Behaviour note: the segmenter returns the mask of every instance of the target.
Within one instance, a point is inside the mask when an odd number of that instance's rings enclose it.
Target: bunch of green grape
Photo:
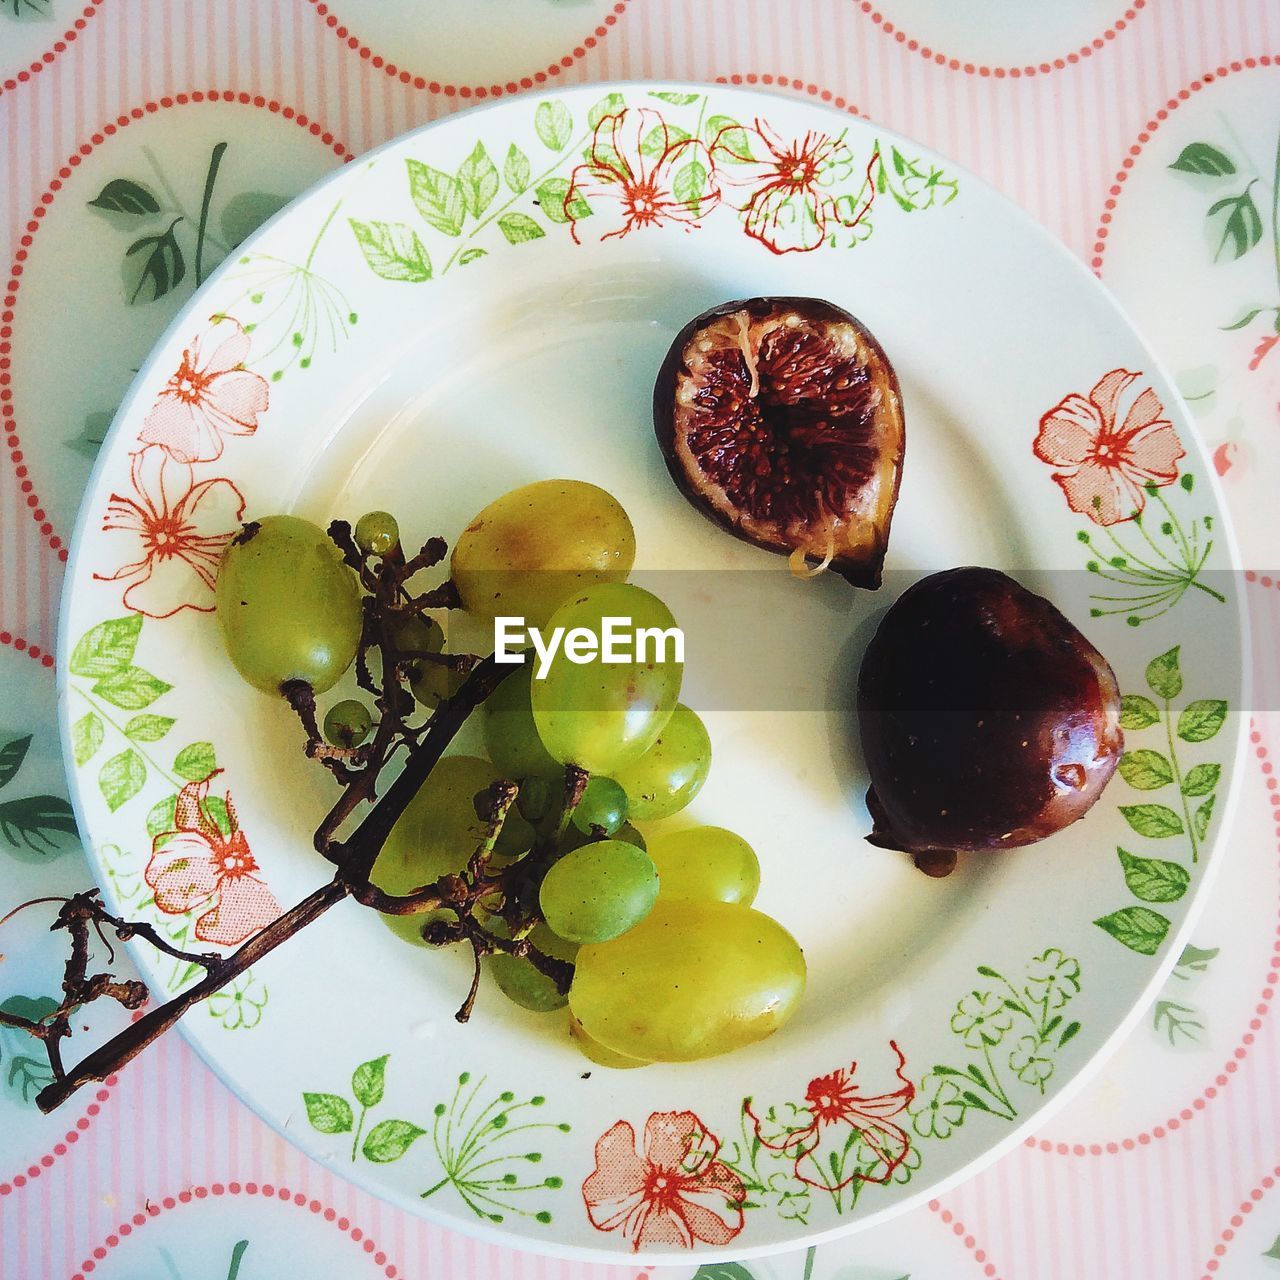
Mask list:
[[[518,797],[501,830],[489,865],[509,868],[537,850],[542,876],[533,910],[514,923],[500,890],[480,902],[481,918],[495,939],[525,939],[543,955],[575,966],[568,996],[527,957],[497,951],[486,963],[500,991],[527,1010],[543,1014],[570,1005],[570,1040],[595,1064],[619,1068],[713,1056],[766,1037],[793,1014],[805,986],[805,963],[798,944],[778,923],[752,907],[759,885],[759,864],[748,842],[724,828],[706,826],[644,834],[636,824],[670,819],[693,802],[709,776],[712,742],[698,714],[679,701],[684,666],[666,650],[632,661],[606,662],[599,656],[608,617],[663,633],[676,626],[670,610],[652,593],[628,582],[636,551],[632,522],[611,494],[584,481],[552,480],[516,488],[473,518],[454,546],[449,573],[463,608],[480,619],[518,616],[544,633],[588,633],[599,642],[590,661],[572,661],[561,648],[545,663],[530,652],[479,709],[486,756],[446,755],[396,823],[372,871],[374,884],[402,895],[465,867],[485,835],[490,788],[499,778],[518,783]],[[274,517],[228,548],[219,580],[218,613],[229,655],[251,684],[272,691],[288,680],[307,680],[318,693],[332,688],[352,662],[361,632],[359,584],[320,530],[292,517]],[[359,700],[341,699],[326,714],[324,734],[336,747],[355,748],[372,732],[372,716]],[[409,673],[414,695],[429,709],[453,691],[456,678],[446,664],[420,659]],[[307,599],[308,644],[294,634],[279,637],[261,620],[275,608],[266,593]],[[356,543],[367,556],[395,555],[400,541],[391,516],[371,512],[356,525]],[[444,630],[431,618],[414,617],[393,636],[402,651],[442,654]],[[430,916],[382,917],[397,935],[422,946],[424,924],[455,914],[444,908]],[[562,821],[567,766],[590,775],[568,822]]]

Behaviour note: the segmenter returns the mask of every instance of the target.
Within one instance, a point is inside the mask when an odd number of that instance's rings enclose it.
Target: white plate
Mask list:
[[[293,716],[238,681],[221,651],[206,577],[239,517],[293,510],[321,522],[379,507],[398,512],[407,541],[457,533],[479,507],[518,483],[560,475],[589,479],[615,492],[635,520],[641,574],[653,571],[688,632],[686,700],[705,712],[716,754],[711,779],[687,816],[740,830],[762,855],[761,905],[797,935],[811,967],[803,1010],[772,1040],[719,1060],[618,1073],[590,1067],[567,1041],[563,1015],[525,1015],[488,988],[469,1027],[452,1021],[467,975],[463,956],[407,948],[368,911],[346,902],[184,1022],[189,1037],[235,1091],[313,1157],[403,1207],[528,1248],[616,1260],[640,1247],[647,1262],[769,1251],[846,1232],[922,1198],[1016,1142],[1125,1028],[1175,959],[1222,843],[1241,737],[1242,631],[1229,532],[1196,432],[1166,375],[1096,280],[1010,203],[917,145],[814,104],[718,87],[624,85],[518,98],[436,123],[357,161],[290,206],[215,274],[158,345],[121,410],[87,493],[71,559],[59,658],[63,722],[80,816],[112,902],[183,937],[232,941],[326,878],[309,836],[333,795],[328,777],[304,760]],[[1004,567],[1053,599],[1108,656],[1127,695],[1130,759],[1087,819],[1034,848],[964,863],[941,883],[866,843],[865,777],[840,707],[870,625],[909,576],[966,562]],[[885,587],[877,594],[789,578],[783,560],[730,539],[694,513],[669,482],[649,425],[651,382],[675,330],[709,304],[767,292],[823,296],[859,314],[886,347],[902,382],[909,444]],[[145,875],[179,789],[217,764],[260,872],[253,882],[216,876],[220,838],[185,833],[205,888],[157,907]],[[1098,462],[1068,467],[1059,409],[1152,481],[1115,509],[1083,500],[1088,480],[1116,478]],[[142,948],[135,955],[159,995],[186,976]],[[202,398],[193,417],[180,410],[186,352]],[[658,226],[635,215],[642,184],[658,197]],[[589,152],[620,179],[605,183],[584,164]]]

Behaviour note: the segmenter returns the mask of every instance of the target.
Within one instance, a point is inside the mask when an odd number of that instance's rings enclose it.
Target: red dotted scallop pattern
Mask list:
[[[1271,1173],[1263,1177],[1261,1181],[1241,1203],[1237,1211],[1232,1217],[1228,1226],[1223,1231],[1213,1251],[1213,1256],[1206,1262],[1202,1280],[1214,1280],[1222,1259],[1225,1255],[1228,1247],[1247,1217],[1261,1200],[1266,1192],[1271,1190],[1280,1178],[1280,1166],[1276,1166]]]
[[[943,1223],[949,1225],[952,1231],[981,1267],[983,1276],[988,1280],[1001,1280],[996,1267],[990,1260],[985,1250],[979,1247],[975,1237],[968,1231],[963,1222],[949,1210],[943,1208],[939,1200],[930,1200],[927,1207],[937,1215]]]
[[[93,18],[104,0],[90,0],[89,4],[57,42],[37,60],[31,63],[26,69],[20,70],[12,77],[7,78],[0,82],[0,95],[14,90],[53,63],[77,38],[85,28],[89,20]]]
[[[858,107],[841,95],[816,84],[792,77],[767,73],[746,73],[716,77],[716,83],[738,86],[755,86],[778,87],[806,93],[810,96],[856,116],[864,116]]]
[[[28,474],[13,408],[11,327],[20,284],[35,237],[58,191],[84,159],[109,138],[134,122],[164,109],[191,104],[226,102],[255,107],[279,115],[314,135],[346,163],[354,157],[346,146],[320,124],[294,108],[263,96],[228,90],[211,90],[179,93],[148,102],[108,122],[67,159],[45,191],[19,237],[19,247],[11,268],[0,309],[0,428],[26,504],[46,541],[62,562],[67,560],[67,548],[44,511]]]
[[[253,1196],[289,1203],[308,1210],[359,1244],[375,1266],[381,1268],[387,1280],[396,1280],[404,1274],[388,1260],[388,1255],[361,1228],[320,1201],[301,1192],[267,1183],[229,1181],[185,1188],[175,1196],[166,1196],[158,1202],[147,1200],[144,1209],[120,1224],[80,1265],[72,1280],[86,1280],[111,1251],[135,1231],[166,1212],[191,1203],[228,1196]]]
[[[1193,81],[1166,102],[1145,125],[1123,160],[1108,193],[1095,237],[1090,265],[1100,276],[1112,218],[1118,200],[1140,154],[1169,116],[1196,93],[1217,81],[1246,70],[1280,65],[1280,54],[1251,57],[1225,64]]]
[[[0,645],[11,647],[20,653],[24,653],[30,658],[37,661],[45,668],[53,668],[55,661],[53,655],[44,650],[38,645],[28,642],[25,638],[18,636],[7,630],[0,629]]]
[[[871,0],[853,0],[858,9],[898,43],[932,63],[973,76],[998,79],[1016,79],[1046,75],[1078,63],[1105,48],[1136,19],[1138,12],[1146,7],[1147,0],[1135,0],[1114,23],[1099,36],[1075,51],[1049,61],[1021,66],[990,66],[961,60],[932,48],[911,37],[883,15]]]
[[[53,1148],[25,1170],[15,1175],[9,1180],[0,1182],[0,1198],[8,1196],[40,1177],[44,1170],[51,1168],[56,1160],[66,1155],[69,1149],[77,1143],[84,1132],[88,1130],[91,1120],[99,1114],[101,1107],[111,1096],[110,1091],[118,1083],[118,1077],[112,1075],[104,1082],[104,1086],[96,1092],[94,1101],[86,1108],[86,1112]]]
[[[1131,1137],[1105,1143],[1073,1144],[1030,1138],[1024,1145],[1049,1153],[1079,1157],[1109,1155],[1144,1147],[1175,1132],[1201,1112],[1229,1084],[1253,1045],[1264,1018],[1271,1010],[1280,976],[1280,921],[1277,922],[1269,965],[1254,1013],[1239,1043],[1212,1082],[1186,1107],[1160,1125]],[[1250,740],[1263,774],[1279,850],[1280,846],[1280,784],[1255,722],[1251,729]]]
[[[431,80],[399,67],[376,53],[348,29],[324,0],[310,0],[317,14],[334,34],[373,68],[381,70],[388,76],[416,89],[464,100],[483,100],[514,94],[548,83],[582,59],[606,37],[627,9],[631,0],[619,0],[596,28],[568,53],[542,71],[500,84],[469,86]]]
[[[1280,574],[1269,575],[1261,574],[1253,570],[1246,570],[1244,574],[1245,582],[1254,583],[1264,588],[1280,588]]]

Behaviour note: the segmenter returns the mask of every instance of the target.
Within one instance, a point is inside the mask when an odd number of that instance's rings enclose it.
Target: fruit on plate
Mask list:
[[[658,893],[658,874],[646,851],[623,841],[608,839],[587,843],[562,856],[550,869],[541,883],[539,901],[546,924],[560,937],[575,943],[602,943],[621,936],[642,921],[652,908]]]
[[[630,521],[608,493],[577,481],[551,481],[509,493],[482,511],[454,550],[450,586],[421,592],[395,576],[416,563],[428,568],[444,555],[440,539],[407,558],[390,513],[370,512],[351,529],[337,521],[332,535],[291,516],[270,517],[247,526],[224,555],[217,608],[232,662],[259,688],[277,691],[288,680],[307,680],[318,692],[333,687],[353,661],[364,637],[354,680],[376,703],[338,694],[323,716],[323,742],[318,735],[314,701],[289,699],[312,736],[308,746],[341,781],[366,778],[397,733],[417,745],[451,714],[470,656],[445,664],[446,632],[436,616],[461,603],[482,617],[524,613],[533,645],[521,667],[489,687],[476,709],[487,755],[441,755],[378,846],[369,845],[370,882],[385,893],[405,898],[429,889],[430,910],[381,916],[388,928],[417,947],[471,941],[475,962],[516,1005],[543,1014],[572,1003],[571,1039],[590,1061],[615,1068],[710,1057],[767,1036],[791,1015],[805,986],[805,963],[798,944],[776,921],[750,908],[759,884],[759,865],[747,842],[720,827],[703,827],[659,837],[667,890],[635,820],[664,820],[689,805],[709,777],[711,740],[697,713],[678,701],[683,677],[683,638],[668,607],[656,596],[624,581],[635,553]],[[478,989],[474,986],[457,1016],[465,1021]]]
[[[628,820],[628,801],[626,793],[616,780],[598,775],[588,781],[582,796],[572,814],[572,824],[585,834],[602,833],[606,836],[613,836]]]
[[[325,716],[323,724],[323,736],[330,745],[343,749],[350,750],[359,746],[368,738],[373,726],[372,716],[365,704],[357,699],[344,699],[331,707]]]
[[[489,959],[489,968],[499,989],[516,1004],[533,1012],[549,1012],[567,1005],[567,996],[560,991],[553,980],[534,966],[528,959],[499,952]],[[558,937],[544,924],[538,924],[529,934],[529,942],[544,954],[571,963],[577,954],[578,946]]]
[[[353,538],[358,548],[367,554],[374,556],[386,556],[399,546],[400,536],[398,523],[390,513],[379,509],[365,513],[357,522],[353,531]]]
[[[452,553],[451,575],[466,610],[480,617],[516,616],[542,628],[565,600],[593,583],[625,581],[635,559],[635,537],[629,518],[617,500],[596,485],[566,478],[536,482],[510,491],[484,508],[461,533]]]
[[[659,875],[659,902],[678,900],[719,901],[751,906],[760,885],[760,867],[754,851],[742,837],[722,827],[702,826],[654,835],[649,851]]]
[[[474,799],[478,791],[488,788],[498,776],[490,762],[476,756],[456,755],[440,759],[396,822],[375,863],[370,878],[375,885],[390,894],[404,895],[445,875],[459,873],[483,837],[486,823],[477,814]],[[423,925],[433,919],[454,917],[452,911],[403,916],[385,915],[381,918],[394,933],[421,946]]]
[[[616,771],[615,779],[626,795],[629,815],[640,821],[655,821],[672,816],[692,802],[706,781],[711,766],[711,742],[703,721],[683,703],[677,705],[655,742],[638,760]]]
[[[447,666],[422,657],[410,661],[407,670],[411,690],[416,700],[431,709],[456,689],[459,682],[454,672]],[[439,622],[428,616],[417,616],[403,619],[393,628],[392,638],[401,652],[406,654],[443,653],[445,642],[444,632]]]
[[[860,733],[871,782],[866,801],[874,823],[870,843],[917,854],[936,873],[948,865],[936,856],[972,850],[1007,849],[1041,840],[1082,817],[1098,798],[1117,765],[1123,746],[1118,685],[1108,662],[1055,606],[995,569],[966,567],[933,574],[910,587],[884,616],[864,655],[857,692]]]
[[[587,588],[568,599],[551,617],[547,630],[562,628],[567,636],[578,628],[596,638],[595,656],[588,661],[573,661],[562,647],[541,679],[535,674],[530,690],[533,719],[543,744],[554,760],[608,776],[640,758],[655,742],[677,706],[684,664],[674,659],[675,646],[658,637],[645,642],[643,659],[636,660],[641,630],[665,634],[675,630],[675,619],[659,598],[632,584],[606,582]],[[606,620],[623,620],[632,639],[630,661],[605,661],[603,655]]]
[[[289,681],[306,681],[316,693],[330,689],[353,662],[360,637],[363,618],[359,582],[324,531],[310,522],[291,515],[276,515],[246,524],[230,541],[222,557],[216,584],[216,612],[226,652],[243,678],[260,690],[275,694]]]
[[[588,1035],[580,1022],[570,1012],[569,1019],[569,1037],[584,1056],[598,1065],[613,1069],[631,1069],[651,1065],[647,1062],[609,1049]]]
[[[905,442],[902,404],[896,376],[880,344],[854,316],[830,303],[811,298],[761,297],[722,304],[694,318],[676,337],[659,372],[654,391],[654,422],[658,441],[673,479],[694,507],[741,539],[791,557],[792,569],[803,576],[829,566],[856,586],[878,587],[899,486]]]
[[[757,910],[727,902],[659,902],[642,922],[612,941],[581,947],[569,996],[570,1009],[589,1037],[613,1051],[648,1061],[690,1061],[728,1052],[769,1036],[793,1015],[805,987],[806,968],[800,946],[780,924]]]
[[[506,678],[482,705],[482,722],[485,747],[495,766],[508,778],[515,780],[534,778],[555,779],[558,789],[563,772],[562,766],[551,757],[542,743],[534,723],[530,694],[533,666],[529,659],[525,664]]]

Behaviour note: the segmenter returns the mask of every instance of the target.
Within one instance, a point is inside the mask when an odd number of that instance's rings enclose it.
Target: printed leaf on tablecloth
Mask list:
[[[14,778],[26,757],[32,741],[32,735],[28,734],[14,737],[0,746],[0,787],[4,787]]]
[[[1227,154],[1211,144],[1202,142],[1196,142],[1187,145],[1169,168],[1177,171],[1206,176],[1228,176],[1236,172],[1235,163]]]
[[[118,213],[133,217],[142,217],[160,212],[160,206],[153,193],[142,184],[128,179],[113,179],[107,183],[97,197],[87,202],[90,207],[113,213]]]

